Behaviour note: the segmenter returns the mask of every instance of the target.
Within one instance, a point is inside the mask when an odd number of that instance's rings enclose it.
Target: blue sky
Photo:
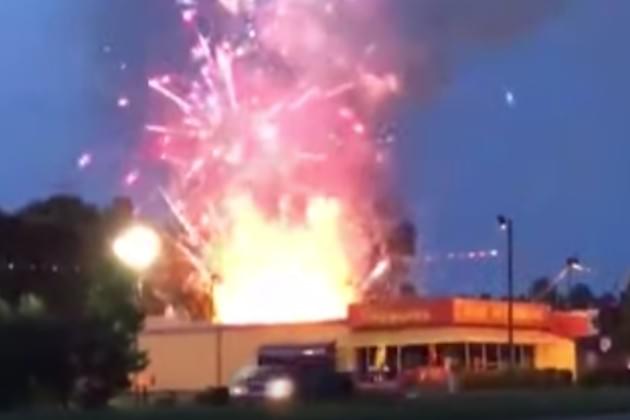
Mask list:
[[[503,240],[494,223],[499,211],[513,216],[516,224],[518,282],[523,289],[535,276],[557,273],[568,255],[577,252],[594,271],[583,279],[599,289],[611,288],[630,268],[630,143],[629,139],[630,57],[626,44],[630,36],[630,2],[623,0],[573,0],[561,11],[508,41],[496,45],[460,44],[451,45],[448,81],[430,100],[408,105],[400,115],[399,174],[402,189],[418,225],[424,249],[436,254],[477,249],[500,248]],[[0,129],[2,134],[0,160],[0,206],[9,209],[60,190],[79,193],[91,200],[107,201],[118,189],[119,175],[131,164],[123,158],[134,145],[134,131],[112,117],[116,111],[109,106],[116,94],[99,57],[103,42],[94,26],[102,11],[97,0],[4,0],[0,5],[3,22],[0,31]],[[500,260],[481,264],[443,264],[429,270],[425,286],[434,293],[500,291],[503,282]],[[85,150],[93,151],[99,160],[88,177],[76,171],[75,160]],[[514,91],[516,106],[506,105],[505,90]]]
[[[624,52],[629,33],[630,1],[572,1],[563,13],[507,45],[471,54],[467,51],[450,83],[436,100],[425,106],[408,110],[405,120],[406,132],[412,133],[402,146],[401,170],[406,192],[420,221],[421,231],[427,247],[444,252],[501,246],[502,239],[495,229],[495,215],[500,212],[512,215],[516,224],[518,277],[523,288],[535,276],[558,273],[567,255],[578,253],[594,273],[584,278],[598,288],[610,288],[630,267],[630,250],[626,245],[630,227],[630,187],[628,99],[630,95],[630,56]],[[500,266],[473,267],[468,265],[445,271],[444,278],[434,277],[429,280],[429,290],[449,292],[457,281],[460,290],[496,289],[502,283]],[[505,89],[513,90],[517,106],[508,108],[505,100]]]

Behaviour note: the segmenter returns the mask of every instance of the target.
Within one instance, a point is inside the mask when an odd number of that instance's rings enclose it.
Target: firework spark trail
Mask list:
[[[169,99],[179,107],[183,113],[188,114],[192,111],[191,105],[185,100],[164,86],[166,85],[170,79],[166,78],[163,82],[157,79],[151,79],[147,85]]]
[[[189,278],[205,290],[220,278],[215,293],[218,320],[230,323],[319,320],[340,317],[345,307],[373,282],[385,280],[400,263],[388,248],[394,222],[406,216],[376,201],[392,199],[384,175],[395,139],[392,125],[381,125],[383,106],[393,94],[425,101],[443,84],[441,76],[452,60],[444,55],[443,40],[448,47],[465,38],[465,45],[514,38],[554,12],[563,1],[523,2],[517,7],[502,0],[485,1],[483,5],[445,0],[173,0],[180,8],[184,38],[190,42],[191,66],[180,74],[155,75],[148,80],[150,91],[164,100],[157,117],[145,126],[150,139],[151,171],[157,166],[169,175],[161,195],[180,228],[177,247],[195,271]],[[126,188],[145,187],[152,177],[143,175],[144,158],[127,167],[122,181]],[[103,161],[95,151],[77,157],[76,172],[82,172]],[[132,95],[118,94],[113,102],[124,113],[141,102]],[[308,213],[328,214],[329,218],[312,224]],[[272,305],[264,305],[263,294],[278,293]],[[339,211],[321,209],[321,201],[334,202]],[[512,90],[506,90],[505,103],[516,106]],[[109,42],[101,51],[112,59],[115,50]],[[124,72],[132,61],[119,61],[116,66]],[[402,75],[413,75],[412,79],[401,85]],[[453,252],[453,260],[467,259]]]
[[[233,72],[232,67],[232,58],[230,52],[223,49],[218,49],[217,54],[217,63],[227,90],[227,95],[231,106],[234,111],[238,108],[238,103],[236,91],[234,84]]]
[[[194,268],[201,285],[220,279],[213,287],[218,320],[228,323],[317,321],[344,317],[348,304],[358,298],[360,279],[372,280],[384,260],[370,261],[374,241],[358,227],[372,223],[361,209],[373,194],[364,189],[367,167],[373,173],[380,154],[372,135],[377,129],[364,121],[382,99],[396,92],[398,87],[392,68],[380,75],[366,70],[365,50],[373,60],[372,41],[360,48],[350,48],[342,33],[327,34],[328,22],[341,19],[335,14],[353,3],[347,0],[333,0],[325,2],[273,0],[262,2],[251,0],[221,0],[230,30],[210,36],[192,23],[204,14],[204,2],[185,2],[182,17],[186,28],[195,30],[191,58],[198,71],[195,78],[161,75],[149,79],[148,86],[179,110],[181,118],[145,125],[148,132],[161,138],[159,156],[170,172],[170,182],[160,193],[183,232],[178,247]],[[303,65],[319,53],[321,62],[312,68]],[[304,31],[293,33],[292,28],[304,24]]]

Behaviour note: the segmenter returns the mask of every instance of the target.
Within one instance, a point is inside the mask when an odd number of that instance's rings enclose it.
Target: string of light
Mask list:
[[[63,273],[72,272],[77,273],[81,272],[81,267],[77,265],[48,264],[39,264],[8,261],[9,262],[0,263],[0,271],[23,271],[40,272]]]

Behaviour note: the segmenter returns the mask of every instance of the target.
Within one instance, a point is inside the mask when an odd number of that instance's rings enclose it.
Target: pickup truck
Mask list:
[[[284,346],[266,346],[259,350],[258,365],[244,368],[235,377],[230,385],[230,398],[237,401],[281,401],[343,398],[350,396],[354,388],[351,375],[335,371],[335,359],[334,346],[328,345],[286,345]]]

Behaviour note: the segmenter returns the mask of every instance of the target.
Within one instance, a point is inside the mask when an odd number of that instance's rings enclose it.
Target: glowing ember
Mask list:
[[[93,159],[92,155],[89,153],[83,153],[77,160],[77,167],[80,169],[84,169],[86,168],[92,163]]]
[[[135,170],[128,173],[127,174],[124,179],[124,184],[129,187],[135,185],[138,180],[140,176],[139,172]]]
[[[117,106],[121,108],[126,108],[130,105],[130,101],[128,97],[124,96],[120,96],[117,101]]]
[[[344,1],[222,0],[217,3],[180,2],[185,30],[194,30],[191,54],[198,75],[193,78],[156,74],[147,85],[171,104],[172,110],[182,116],[174,121],[146,125],[148,131],[156,136],[159,160],[167,165],[171,181],[161,192],[181,229],[175,240],[196,273],[191,280],[201,285],[195,289],[212,293],[217,321],[234,324],[311,321],[344,318],[348,304],[358,298],[359,285],[373,270],[372,265],[383,258],[382,233],[369,208],[375,195],[374,177],[378,175],[383,152],[376,149],[374,112],[384,99],[399,90],[399,80],[385,64],[382,72],[366,70],[375,59],[374,48],[357,48],[340,33],[329,33],[331,22],[343,29],[341,13],[354,13],[356,4]],[[138,172],[128,173],[125,184],[136,184]],[[213,20],[197,27],[193,24],[207,14]]]

